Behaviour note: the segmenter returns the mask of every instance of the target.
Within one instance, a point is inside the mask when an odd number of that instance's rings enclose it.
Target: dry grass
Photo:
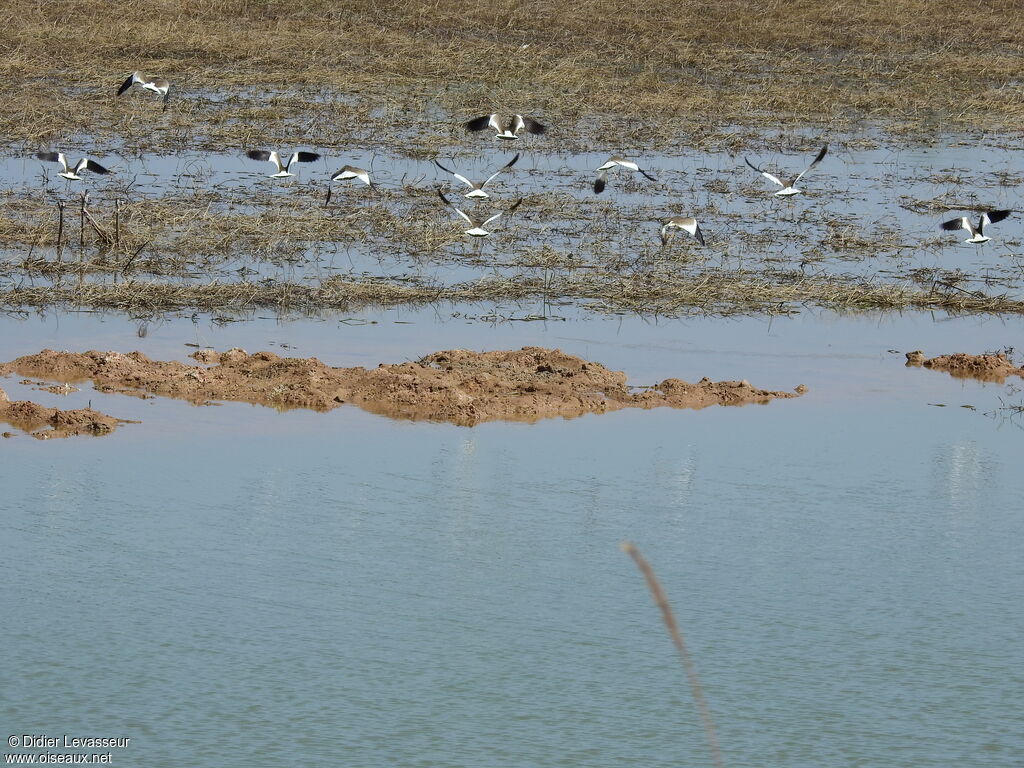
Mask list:
[[[172,311],[195,310],[207,312],[238,313],[268,307],[284,314],[315,314],[321,311],[351,311],[370,306],[422,305],[441,302],[456,304],[500,304],[538,302],[546,305],[576,303],[598,312],[652,315],[790,313],[807,305],[842,311],[926,309],[954,312],[1024,313],[1024,301],[1004,295],[988,295],[937,283],[926,289],[850,277],[811,277],[798,272],[688,269],[684,271],[668,266],[658,270],[627,274],[580,272],[570,277],[500,276],[451,285],[437,284],[424,279],[407,278],[355,279],[337,276],[312,284],[278,281],[183,284],[128,279],[105,283],[68,280],[40,286],[23,284],[0,291],[0,309],[11,312],[54,305],[125,312],[135,316],[153,316]]]
[[[810,123],[849,126],[865,118],[924,130],[969,126],[1022,128],[1024,89],[1017,81],[1024,44],[1024,20],[1016,0],[971,1],[940,12],[927,0],[845,3],[810,0],[649,0],[639,3],[593,0],[568,5],[547,0],[497,5],[414,0],[386,2],[155,0],[121,2],[11,0],[0,36],[0,92],[7,107],[0,116],[0,136],[32,147],[65,139],[77,133],[97,133],[136,147],[213,144],[243,146],[275,140],[301,140],[321,146],[337,146],[379,130],[412,130],[408,143],[429,152],[448,139],[447,123],[423,112],[432,103],[460,119],[497,107],[540,114],[561,129],[596,114],[615,118],[594,124],[589,139],[620,145],[627,142],[670,143],[684,133],[697,142],[723,125],[794,126]],[[135,68],[162,74],[173,81],[172,108],[162,116],[155,96],[140,91],[115,99],[118,81]]]

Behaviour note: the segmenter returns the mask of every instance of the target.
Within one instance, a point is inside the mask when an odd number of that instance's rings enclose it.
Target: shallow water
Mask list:
[[[602,264],[611,256],[646,264],[664,257],[724,267],[802,269],[805,273],[906,276],[918,269],[923,282],[954,277],[961,289],[1019,293],[1022,276],[1020,221],[1015,217],[990,227],[991,242],[982,246],[966,245],[967,231],[942,232],[939,223],[976,208],[1019,208],[1024,176],[1019,173],[1024,147],[993,137],[952,134],[931,146],[893,147],[874,132],[858,135],[821,138],[833,142],[829,155],[800,182],[806,193],[790,201],[773,197],[774,186],[744,164],[744,157],[782,176],[795,175],[812,159],[814,150],[789,154],[705,152],[682,147],[675,153],[645,153],[617,147],[602,152],[566,153],[545,139],[514,142],[512,147],[467,136],[463,146],[438,158],[449,167],[473,180],[491,175],[518,151],[523,154],[518,164],[487,186],[493,198],[476,204],[461,197],[466,188],[427,159],[405,155],[402,143],[326,151],[323,160],[295,166],[295,179],[271,179],[272,164],[249,160],[241,152],[117,155],[102,158],[116,173],[70,186],[55,175],[60,166],[28,157],[0,159],[0,191],[55,198],[91,189],[97,211],[112,207],[114,198],[165,197],[190,205],[189,195],[213,193],[225,212],[259,217],[286,203],[316,209],[323,205],[328,175],[346,163],[369,168],[385,196],[377,196],[360,184],[336,183],[330,216],[351,216],[381,205],[401,221],[450,226],[452,241],[435,252],[422,253],[415,229],[395,235],[393,218],[381,223],[366,219],[366,234],[353,242],[289,243],[293,279],[313,278],[337,271],[364,276],[407,274],[447,283],[518,272],[524,267],[504,268],[510,254],[546,247],[569,258]],[[534,200],[494,225],[495,237],[474,245],[458,241],[465,222],[433,197],[407,196],[409,189],[444,189],[458,207],[486,215],[506,210],[520,197],[547,193],[544,203]],[[230,270],[246,266],[248,279],[280,278],[276,234],[268,228],[266,250],[247,242],[223,268]],[[662,251],[657,232],[665,217],[693,213],[700,222],[709,245],[702,249],[684,236]],[[598,197],[590,190],[598,167],[612,152],[632,157],[657,178],[657,183],[618,169],[610,172],[607,191]]]
[[[71,408],[91,403],[117,416],[142,419],[106,438],[40,442],[24,438],[1,441],[6,584],[0,602],[8,628],[0,655],[0,719],[11,733],[132,737],[131,746],[113,753],[112,765],[382,764],[467,766],[640,764],[662,766],[711,762],[684,676],[639,573],[616,545],[633,539],[655,566],[687,635],[729,766],[1010,765],[1024,748],[1021,593],[1021,428],[1011,420],[985,416],[1010,390],[904,366],[902,351],[984,351],[1020,342],[1021,320],[878,315],[647,322],[634,318],[488,323],[466,317],[526,315],[530,307],[459,307],[285,323],[270,318],[220,325],[198,316],[148,324],[142,339],[134,322],[90,313],[0,321],[0,359],[55,348],[141,349],[156,358],[184,358],[196,344],[317,356],[333,365],[376,365],[448,347],[555,346],[627,371],[637,385],[672,376],[746,379],[765,388],[811,387],[804,398],[742,408],[636,411],[528,424],[488,424],[473,428],[391,421],[348,407],[324,414],[228,404],[205,408],[84,391],[61,398],[1,379],[9,393]]]

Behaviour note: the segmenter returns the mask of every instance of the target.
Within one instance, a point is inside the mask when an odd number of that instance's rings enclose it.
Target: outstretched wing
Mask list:
[[[751,163],[749,159],[745,157],[744,159],[746,164],[772,182],[781,187],[785,187],[786,186],[779,178],[768,172],[767,172]]]
[[[637,166],[637,171],[639,172],[645,177],[649,180],[653,182],[657,182],[657,180],[652,176],[643,170],[638,167]]]
[[[350,171],[355,174],[355,177],[367,185],[372,187],[373,184],[370,178],[369,172],[363,169],[352,166],[346,166]]]
[[[478,131],[486,129],[489,123],[495,116],[493,115],[485,115],[472,119],[466,122],[463,126],[469,131]]]
[[[512,167],[519,159],[521,153],[517,153],[512,159],[496,172],[486,179],[480,186],[483,187],[504,171]]]
[[[974,229],[973,226],[967,217],[959,217],[944,222],[940,225],[943,230],[950,230],[965,229],[973,233]]]
[[[259,161],[271,161],[272,154],[276,154],[269,151],[261,150],[249,150],[244,154],[251,159]]]
[[[598,176],[594,183],[593,188],[595,193],[599,194],[603,192],[606,186],[607,171],[602,171]]]
[[[84,166],[89,170],[98,174],[106,175],[112,172],[98,163],[90,159],[84,159]]]
[[[518,116],[521,128],[525,128],[530,134],[544,134],[547,127],[530,117]]]
[[[474,225],[473,220],[465,213],[461,210],[455,207],[445,196],[441,190],[437,190],[438,195],[444,203],[450,207],[472,226]]]
[[[500,212],[486,219],[480,226],[484,229],[488,224],[506,214],[511,215],[520,205],[523,201],[523,198],[521,198],[504,212]]]
[[[60,162],[60,154],[56,152],[37,152],[34,156],[38,159],[43,161],[56,162]]]
[[[1013,213],[1013,209],[1002,209],[1004,210],[989,211],[983,214],[981,221],[983,227],[996,222],[1004,220]]]
[[[828,149],[828,144],[824,145],[810,165],[795,178],[792,184],[793,187],[800,179],[804,175],[823,159],[826,154]]]
[[[121,84],[117,92],[118,97],[126,91],[133,85],[136,80],[136,75],[133,73]]]
[[[302,163],[307,162],[312,162],[320,159],[321,155],[319,153],[300,151],[296,151],[291,157],[288,164],[290,166],[293,162],[298,162]]]
[[[467,178],[451,170],[444,166],[434,158],[434,163],[442,170],[452,175],[456,179],[468,185],[472,190],[476,186]]]

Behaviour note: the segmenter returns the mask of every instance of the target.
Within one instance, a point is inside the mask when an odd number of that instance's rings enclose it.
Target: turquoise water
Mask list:
[[[634,540],[658,572],[689,642],[729,766],[1013,766],[1024,752],[1022,566],[1024,432],[1014,422],[983,415],[1011,391],[903,366],[901,351],[980,351],[1020,341],[1021,321],[880,316],[849,319],[830,316],[654,324],[636,320],[486,325],[423,312],[373,315],[376,325],[255,320],[223,327],[182,319],[151,326],[141,339],[132,323],[99,315],[4,321],[0,357],[6,359],[44,347],[142,349],[156,357],[183,357],[194,343],[293,352],[347,365],[406,359],[451,345],[493,349],[537,342],[596,359],[648,383],[667,376],[748,378],[756,387],[812,389],[801,399],[748,407],[626,412],[529,424],[488,424],[473,428],[391,421],[347,407],[325,414],[229,404],[207,408],[82,391],[63,399],[0,379],[10,394],[71,408],[83,403],[141,422],[102,439],[0,441],[4,641],[0,647],[0,723],[5,733],[132,738],[111,765],[182,766],[328,765],[503,766],[710,765],[709,754],[686,680],[639,573],[617,544]]]

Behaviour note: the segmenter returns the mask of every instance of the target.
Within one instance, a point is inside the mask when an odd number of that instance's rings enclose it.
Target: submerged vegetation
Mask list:
[[[954,312],[1024,313],[1024,300],[1003,295],[991,296],[938,285],[926,290],[849,277],[809,276],[796,272],[661,269],[631,275],[583,273],[570,277],[544,279],[524,276],[484,278],[468,283],[442,284],[420,279],[370,279],[328,278],[314,285],[289,281],[266,280],[258,283],[218,282],[183,284],[130,280],[108,283],[96,283],[72,280],[37,286],[26,285],[0,292],[0,304],[9,311],[54,305],[119,311],[142,317],[173,311],[240,312],[269,307],[282,313],[313,314],[322,310],[354,311],[370,306],[422,305],[442,302],[454,304],[539,304],[545,311],[552,306],[575,304],[604,313],[631,313],[670,316],[705,314],[790,313],[805,305],[835,310],[920,309]]]
[[[1016,80],[1024,47],[1024,22],[1012,2],[972,3],[941,15],[923,0],[860,4],[667,0],[634,3],[588,0],[569,6],[545,2],[490,6],[435,2],[184,0],[108,4],[79,0],[50,4],[13,0],[0,39],[0,93],[10,108],[0,115],[0,140],[17,156],[45,149],[120,154],[113,176],[66,185],[44,166],[26,183],[0,191],[0,309],[15,311],[51,305],[110,308],[141,315],[181,309],[240,313],[260,306],[295,312],[433,302],[535,302],[578,305],[601,312],[684,313],[792,312],[803,304],[838,309],[920,308],[978,312],[1022,312],[1020,265],[1001,262],[974,274],[924,265],[906,253],[944,247],[893,221],[862,226],[858,195],[848,184],[804,205],[782,211],[769,205],[763,180],[745,168],[731,178],[721,170],[753,145],[809,151],[828,141],[857,144],[851,130],[865,122],[921,136],[948,129],[1019,130],[1024,124],[1024,84]],[[542,156],[591,151],[664,151],[675,157],[703,148],[723,160],[717,170],[658,172],[659,186],[616,176],[611,196],[577,195],[594,180],[564,167],[553,172],[520,162],[515,173],[529,181],[521,207],[482,248],[465,246],[451,212],[438,205],[432,176],[418,175],[340,194],[325,208],[323,181],[276,183],[261,168],[234,185],[188,153],[241,157],[243,149],[281,146],[363,151],[420,163],[466,147],[495,149],[491,138],[467,138],[461,122],[491,109],[540,115],[551,131],[518,143]],[[655,235],[662,219],[684,212],[698,217],[709,247],[677,242],[660,249]],[[919,216],[981,203],[977,198],[915,198],[896,189],[894,203]],[[150,154],[182,157],[174,181],[139,182],[136,170]],[[117,87],[135,69],[170,80],[169,100],[135,87],[118,96]],[[843,180],[816,168],[821,189]],[[934,183],[957,184],[963,180],[944,170]],[[999,186],[1021,182],[1004,174]]]

